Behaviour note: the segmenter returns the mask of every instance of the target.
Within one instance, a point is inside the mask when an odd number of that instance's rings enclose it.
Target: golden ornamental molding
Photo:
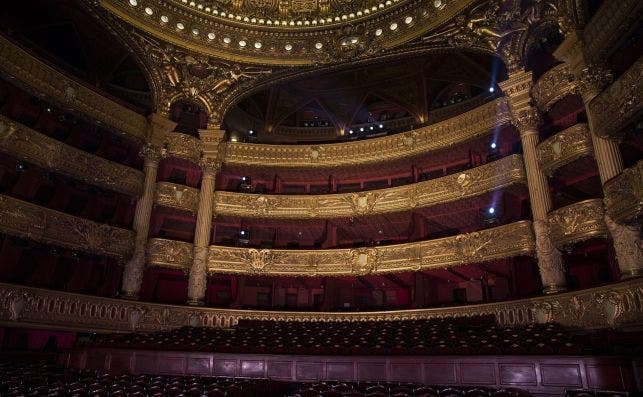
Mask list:
[[[144,174],[140,171],[118,163],[110,161],[75,148],[49,137],[8,118],[0,115],[0,151],[46,169],[58,172],[83,182],[128,195],[137,197],[142,194],[144,178]]]
[[[248,166],[262,166],[296,168],[324,168],[375,163],[400,159],[438,150],[488,134],[496,128],[509,124],[511,119],[506,98],[499,98],[456,117],[424,127],[403,133],[377,138],[343,143],[312,145],[275,145],[232,142],[228,143],[224,163]]]
[[[569,95],[573,95],[579,93],[579,86],[577,81],[567,64],[563,63],[554,67],[542,75],[539,79],[533,86],[531,92],[532,98],[539,109],[544,112],[548,111],[554,104]]]
[[[593,156],[593,148],[590,130],[588,125],[583,123],[572,126],[543,141],[537,146],[536,153],[538,162],[541,169],[546,175],[550,176],[558,169],[582,157]]]
[[[144,141],[148,125],[145,117],[101,95],[44,63],[4,37],[0,35],[0,72],[23,87],[57,106],[65,108],[72,108],[91,119],[129,139],[139,142]]]
[[[156,185],[156,189],[154,199],[154,204],[156,205],[173,208],[186,211],[196,215],[198,209],[199,197],[199,189],[194,188],[183,185],[166,182],[158,182]]]
[[[520,221],[511,224],[466,234],[426,241],[394,245],[364,248],[348,249],[307,250],[253,249],[235,247],[209,246],[208,271],[212,274],[220,273],[231,274],[250,274],[267,276],[353,276],[427,270],[480,262],[521,255],[530,255],[534,250],[534,239],[530,221]]]
[[[641,56],[628,70],[592,101],[589,105],[590,118],[592,125],[592,130],[600,136],[607,138],[611,137],[613,138],[622,135],[622,130],[629,124],[636,120],[643,109],[643,98],[641,93],[643,92],[643,56]]]
[[[153,238],[148,240],[146,251],[147,251],[147,267],[162,267],[174,269],[179,269],[187,272],[193,261],[194,249],[192,243],[178,241],[159,238]]]
[[[548,213],[548,220],[551,232],[551,238],[554,244],[558,247],[575,243],[597,237],[606,237],[608,233],[604,218],[603,199],[590,199],[575,203]]]
[[[240,310],[168,305],[92,296],[0,283],[0,323],[13,326],[31,326],[101,332],[162,331],[186,326],[231,327],[243,320],[289,321],[308,322],[336,322],[389,321],[476,317],[482,315],[494,315],[499,326],[524,326],[528,324],[556,322],[566,327],[587,329],[618,328],[640,324],[643,320],[643,277],[632,280],[595,288],[532,298],[491,303],[437,308],[363,312],[307,312]]]
[[[124,259],[128,258],[132,254],[134,241],[134,232],[127,230],[95,222],[49,209],[0,194],[0,232],[39,242],[67,247],[72,249]]]
[[[636,165],[623,171],[622,174],[609,181],[604,185],[605,203],[607,213],[615,223],[638,223],[643,215],[643,160],[639,160]]]
[[[218,215],[250,218],[295,219],[318,218],[324,219],[352,217],[412,210],[469,198],[494,190],[520,183],[527,183],[521,155],[512,155],[507,157],[460,173],[413,184],[390,188],[356,193],[316,195],[265,195],[220,191],[215,192],[214,201],[214,212]]]
[[[202,147],[201,142],[198,138],[185,134],[174,132],[167,134],[165,140],[165,147],[167,152],[167,156],[179,158],[187,160],[197,165],[200,164]]]

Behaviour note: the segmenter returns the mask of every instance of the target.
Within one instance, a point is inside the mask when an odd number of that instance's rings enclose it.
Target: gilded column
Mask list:
[[[511,74],[508,80],[498,84],[508,96],[514,124],[518,129],[520,134],[523,148],[523,155],[528,185],[536,242],[536,252],[544,293],[548,294],[560,292],[566,290],[566,280],[564,267],[561,254],[552,242],[547,216],[552,206],[548,183],[546,176],[540,169],[536,155],[536,147],[539,141],[538,128],[540,117],[535,107],[531,105],[530,91],[532,84],[531,72],[520,71]]]
[[[164,152],[162,145],[163,140],[166,133],[173,130],[177,124],[158,114],[153,114],[148,118],[149,128],[147,136],[148,143],[142,148],[139,154],[144,160],[144,171],[145,177],[143,194],[138,201],[136,206],[133,224],[133,228],[136,233],[133,255],[125,266],[121,291],[121,297],[125,299],[138,299],[145,267],[146,248],[150,221],[159,162]]]
[[[586,52],[587,45],[584,41],[583,33],[579,31],[572,31],[566,35],[565,39],[554,53],[555,57],[568,64],[571,71],[579,81],[580,93],[582,97],[588,117],[595,157],[602,185],[621,174],[624,168],[620,149],[616,140],[603,138],[600,133],[596,128],[590,104],[612,81],[612,73],[603,66],[603,62],[595,56]],[[643,274],[643,245],[641,241],[639,227],[617,224],[606,214],[605,221],[611,235],[618,264],[623,278],[635,277]]]
[[[215,130],[202,130],[200,134],[203,150],[203,156],[201,162],[203,172],[200,191],[194,242],[194,260],[189,272],[188,295],[188,305],[203,306],[207,285],[207,261],[212,222],[214,199],[214,190],[217,172],[220,168],[220,159],[219,146],[225,131]]]

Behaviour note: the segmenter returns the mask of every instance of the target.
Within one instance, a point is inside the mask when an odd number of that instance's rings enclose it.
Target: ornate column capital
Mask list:
[[[206,157],[202,157],[200,161],[200,165],[204,173],[204,177],[209,176],[213,176],[220,170],[221,166],[221,162],[218,158]]]
[[[162,146],[154,145],[149,143],[140,148],[139,156],[144,159],[146,165],[151,164],[157,164],[166,154],[166,150]]]
[[[517,111],[512,112],[512,122],[519,130],[521,135],[538,134],[538,128],[542,121],[540,114],[537,109],[533,106],[529,106]]]

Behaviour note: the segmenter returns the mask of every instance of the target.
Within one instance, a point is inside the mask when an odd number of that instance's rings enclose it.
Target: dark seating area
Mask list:
[[[98,347],[155,350],[168,350],[264,354],[318,354],[341,355],[548,355],[556,354],[567,355],[594,354],[598,352],[586,343],[587,336],[577,336],[557,324],[531,325],[524,328],[497,327],[492,317],[481,316],[472,318],[425,320],[410,320],[390,322],[336,322],[330,323],[310,322],[258,321],[242,321],[233,329],[189,327],[153,333],[110,334],[97,336],[94,340],[84,342],[87,346]]]
[[[21,361],[0,361],[0,395],[8,397],[13,396],[81,396],[104,397],[112,396],[153,397],[169,396],[178,397],[223,397],[280,396],[303,397],[409,397],[508,397],[531,396],[521,389],[500,389],[473,387],[430,386],[408,383],[366,382],[324,382],[307,384],[275,381],[266,379],[153,375],[133,375],[127,374],[115,375],[89,370],[66,370],[62,367],[48,362]]]

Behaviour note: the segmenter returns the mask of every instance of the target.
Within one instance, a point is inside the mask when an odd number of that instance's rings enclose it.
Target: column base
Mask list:
[[[543,290],[543,294],[548,295],[555,294],[568,291],[567,290],[566,286],[551,285],[550,286],[546,286]]]
[[[203,300],[197,299],[188,299],[186,303],[190,306],[204,306],[205,304]]]
[[[139,296],[138,293],[125,291],[121,291],[120,296],[121,299],[130,300],[139,300]]]
[[[635,278],[643,276],[643,269],[630,269],[630,270],[623,272],[621,272],[621,276],[620,279],[623,280]]]

